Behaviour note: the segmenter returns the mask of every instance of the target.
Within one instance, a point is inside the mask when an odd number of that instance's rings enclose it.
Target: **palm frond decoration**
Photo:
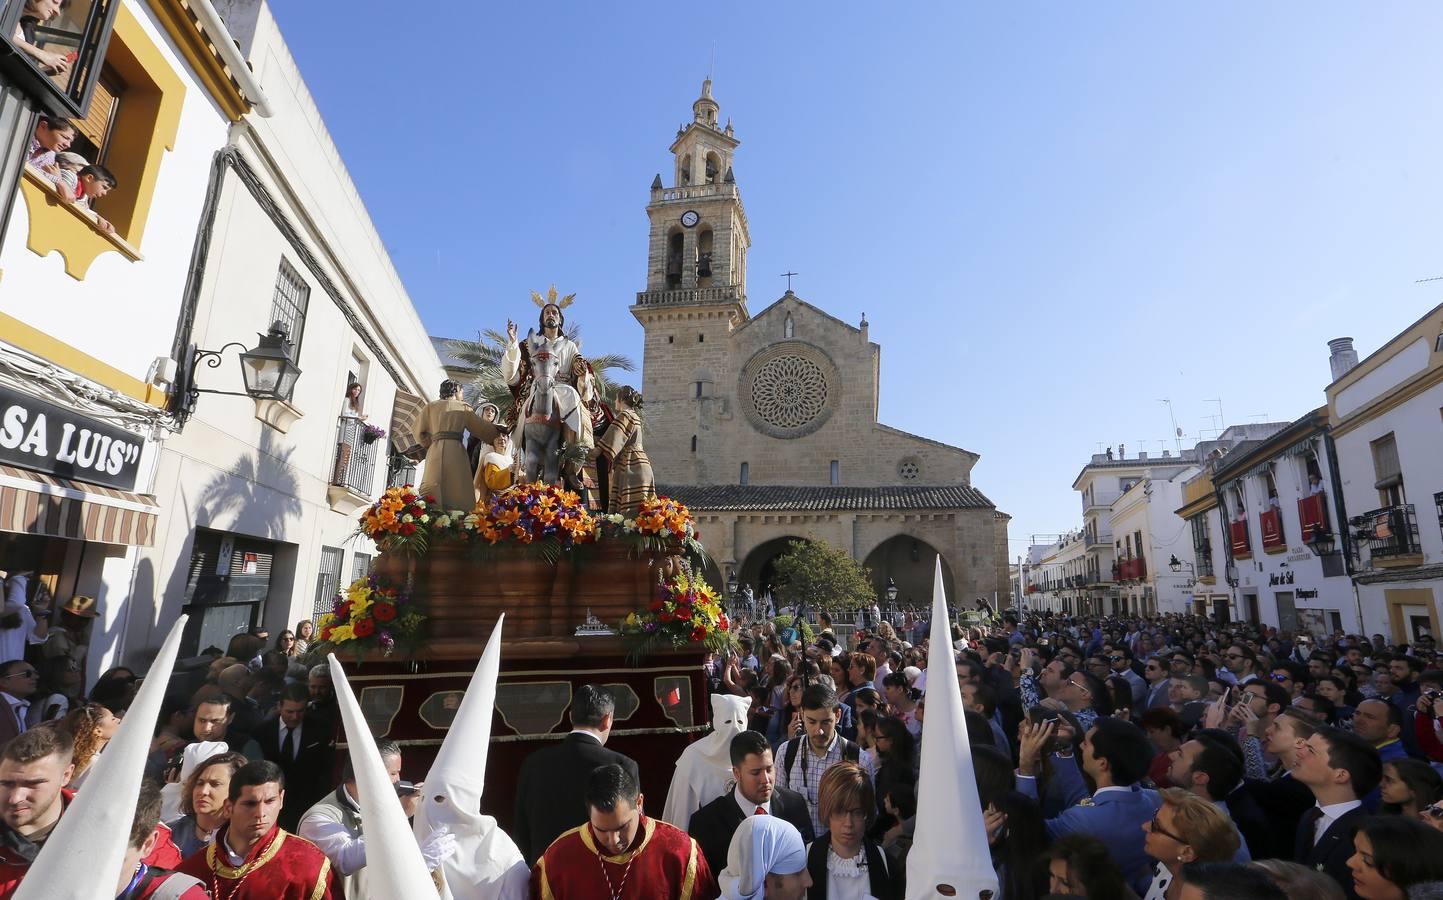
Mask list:
[[[453,339],[446,342],[446,351],[469,370],[467,379],[463,383],[465,398],[474,408],[488,402],[497,406],[504,413],[511,407],[512,399],[510,389],[501,375],[501,363],[507,342],[503,332],[488,328],[479,331],[476,340]],[[610,375],[616,371],[635,372],[636,366],[630,358],[621,354],[606,354],[595,357],[586,357],[591,364],[595,375],[595,383],[601,399],[609,405],[614,405],[616,393],[620,386]],[[580,348],[582,344],[580,326],[574,325],[564,330],[565,335]]]

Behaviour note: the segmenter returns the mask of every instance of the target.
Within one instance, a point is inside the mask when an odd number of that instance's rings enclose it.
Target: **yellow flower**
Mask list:
[[[331,633],[331,640],[334,644],[354,639],[353,626],[348,624],[335,627]]]

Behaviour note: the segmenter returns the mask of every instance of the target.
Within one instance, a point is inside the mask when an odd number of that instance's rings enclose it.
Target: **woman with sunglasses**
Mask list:
[[[1424,761],[1410,758],[1402,758],[1385,762],[1379,787],[1382,803],[1379,812],[1390,814],[1400,814],[1410,818],[1420,818],[1424,809],[1443,799],[1443,777]]]
[[[1181,895],[1183,885],[1179,875],[1184,864],[1195,862],[1229,862],[1240,847],[1238,833],[1231,819],[1210,801],[1181,788],[1167,788],[1159,792],[1163,804],[1151,820],[1143,824],[1145,853],[1158,861],[1157,870],[1143,900],[1176,900]]]

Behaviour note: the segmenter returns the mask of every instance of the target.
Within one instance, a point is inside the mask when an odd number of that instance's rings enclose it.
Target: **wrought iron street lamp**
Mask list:
[[[192,415],[201,393],[250,397],[255,400],[288,402],[301,372],[293,360],[294,349],[284,325],[277,321],[265,335],[258,335],[258,346],[247,350],[242,342],[230,342],[215,350],[206,350],[191,345],[178,378],[174,395],[176,405],[175,414],[182,424]],[[213,370],[220,367],[223,354],[231,348],[239,348],[244,392],[199,388],[195,381],[196,370],[202,363]]]
[[[886,598],[889,604],[894,603],[900,591],[895,584],[894,580],[889,576],[884,592]]]

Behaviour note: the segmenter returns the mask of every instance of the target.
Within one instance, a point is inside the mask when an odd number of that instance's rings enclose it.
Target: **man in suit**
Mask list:
[[[27,730],[29,724],[31,699],[36,692],[38,684],[38,671],[23,659],[16,659],[0,663],[0,708],[0,742],[0,747]]]
[[[1225,731],[1218,729],[1203,729],[1181,745],[1174,757],[1168,775],[1168,780],[1174,785],[1202,797],[1215,805],[1233,821],[1239,837],[1239,847],[1233,857],[1233,863],[1249,863],[1253,856],[1247,834],[1243,830],[1243,823],[1229,806],[1228,800],[1241,782],[1244,770],[1243,754],[1235,739]],[[1265,831],[1266,825],[1261,822],[1250,822],[1249,824]]]
[[[1144,851],[1143,823],[1151,820],[1161,805],[1158,793],[1139,784],[1149,770],[1153,755],[1151,743],[1141,728],[1129,722],[1100,716],[1084,737],[1077,754],[1084,772],[1097,789],[1088,798],[1081,776],[1073,766],[1059,766],[1053,774],[1054,780],[1067,779],[1073,782],[1067,793],[1081,798],[1077,804],[1043,823],[1049,840],[1075,832],[1090,833],[1104,843],[1130,885],[1141,895],[1150,883],[1155,863]],[[1038,724],[1024,723],[1021,729],[1017,790],[1037,800],[1036,774],[1041,756],[1056,730],[1056,720]]]
[[[571,708],[572,732],[559,743],[531,753],[523,764],[518,778],[514,824],[511,834],[528,864],[533,866],[554,840],[564,832],[588,822],[591,815],[584,799],[588,779],[594,769],[607,765],[621,765],[639,783],[638,767],[633,759],[604,747],[612,728],[615,705],[614,697],[602,686],[586,685],[576,691]]]
[[[264,720],[257,726],[254,737],[265,759],[277,764],[283,772],[288,787],[279,820],[282,828],[294,833],[302,815],[328,791],[331,784],[335,749],[331,734],[308,722],[308,694],[305,685],[291,684],[283,690],[277,714]]]
[[[1353,838],[1362,819],[1367,815],[1361,799],[1377,786],[1381,778],[1382,766],[1377,750],[1366,740],[1354,734],[1324,726],[1297,746],[1294,777],[1311,789],[1315,798],[1315,805],[1304,814],[1298,828],[1294,859],[1305,866],[1323,871],[1340,883],[1350,900],[1358,900],[1348,862],[1355,852]]]
[[[761,815],[779,817],[795,826],[806,844],[813,842],[814,834],[806,802],[802,795],[777,784],[773,757],[766,736],[754,731],[744,731],[734,737],[729,745],[735,787],[713,799],[692,815],[688,830],[699,845],[712,872],[720,872],[726,869],[728,852],[732,837],[746,818]]]

